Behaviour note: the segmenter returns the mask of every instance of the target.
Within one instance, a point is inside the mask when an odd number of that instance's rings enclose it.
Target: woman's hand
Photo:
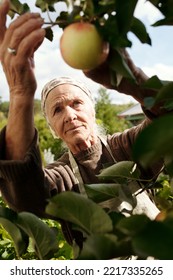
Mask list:
[[[43,23],[43,20],[38,13],[27,13],[20,16],[11,23],[7,29],[6,26],[6,20],[7,14],[9,10],[9,0],[5,0],[0,7],[0,58],[7,81],[12,95],[20,94],[21,95],[25,94],[26,97],[28,94],[33,96],[35,92],[37,86],[35,77],[34,72],[34,53],[40,45],[44,39],[45,31],[42,27]]]
[[[34,113],[33,109],[34,105],[34,96],[37,85],[34,70],[34,53],[43,41],[45,35],[45,31],[42,27],[43,21],[38,13],[27,13],[18,17],[10,24],[8,28],[6,26],[6,19],[9,9],[9,0],[5,0],[0,6],[0,57],[3,68],[10,90],[10,102],[8,118],[8,122],[6,127],[5,142],[6,151],[5,152],[5,158],[9,160],[12,159],[22,159],[24,158],[29,147],[33,140],[35,134],[34,123]]]

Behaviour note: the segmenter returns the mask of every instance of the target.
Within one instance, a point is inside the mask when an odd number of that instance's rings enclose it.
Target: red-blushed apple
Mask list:
[[[109,51],[109,44],[103,40],[101,36],[94,25],[88,22],[77,22],[69,25],[65,28],[63,33],[60,39],[60,51],[63,58],[66,63],[72,67],[77,69],[86,70],[90,70],[96,67],[105,61],[108,55]]]

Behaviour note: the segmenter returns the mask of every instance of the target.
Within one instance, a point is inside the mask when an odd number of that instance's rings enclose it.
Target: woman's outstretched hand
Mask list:
[[[6,20],[9,9],[9,0],[5,0],[0,6],[0,58],[3,68],[10,90],[11,94],[18,94],[22,92],[28,94],[34,95],[37,85],[34,73],[34,53],[43,41],[45,36],[45,31],[42,27],[43,23],[43,20],[38,13],[27,13],[22,15],[18,17],[10,24],[8,28],[6,26]]]
[[[23,159],[25,156],[29,146],[33,140],[35,134],[34,121],[34,113],[33,109],[34,105],[34,96],[37,85],[36,78],[34,72],[34,53],[44,40],[45,34],[45,30],[42,28],[43,20],[38,13],[26,13],[14,19],[7,29],[6,20],[9,9],[9,0],[4,0],[0,7],[0,57],[3,68],[10,91],[10,102],[8,118],[8,122],[6,127],[5,142],[6,151],[5,152],[5,158],[9,160],[12,159]]]

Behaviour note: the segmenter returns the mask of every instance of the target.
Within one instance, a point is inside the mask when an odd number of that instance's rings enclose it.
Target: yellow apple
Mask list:
[[[94,25],[88,22],[76,22],[78,23],[73,23],[69,25],[65,28],[63,33],[60,39],[60,51],[63,58],[66,63],[72,67],[78,69],[85,70],[89,70],[94,68],[99,65],[105,61],[108,55],[109,51],[109,45],[106,41],[105,43]]]

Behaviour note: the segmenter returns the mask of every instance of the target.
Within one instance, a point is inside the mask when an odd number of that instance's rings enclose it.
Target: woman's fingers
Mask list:
[[[23,40],[27,40],[27,36],[29,36],[33,31],[38,30],[40,29],[43,24],[43,19],[37,14],[25,14],[18,18],[12,23],[10,25],[8,29],[5,34],[2,46],[2,51],[6,52],[7,48],[10,48],[15,49],[17,53],[17,51],[20,46],[20,45]]]
[[[36,88],[36,81],[34,71],[33,72],[34,63],[33,56],[34,58],[34,53],[43,41],[45,36],[45,31],[41,26],[45,23],[38,13],[26,13],[16,18],[9,26],[1,37],[1,61],[3,68],[5,74],[10,88],[10,90],[13,94],[17,94],[16,92],[20,91],[19,89],[23,88],[26,94],[26,91],[33,96]],[[1,18],[1,22],[5,27],[5,12],[1,12],[0,14],[4,16],[3,20]]]
[[[6,19],[9,9],[9,0],[4,0],[0,5],[0,44],[1,44],[4,38],[4,37],[6,30]]]
[[[34,53],[41,44],[43,42],[45,35],[45,30],[41,28],[42,29],[37,29],[33,31],[25,38],[21,41],[17,49],[17,53],[18,57],[22,57],[25,58],[29,57],[33,57]]]

